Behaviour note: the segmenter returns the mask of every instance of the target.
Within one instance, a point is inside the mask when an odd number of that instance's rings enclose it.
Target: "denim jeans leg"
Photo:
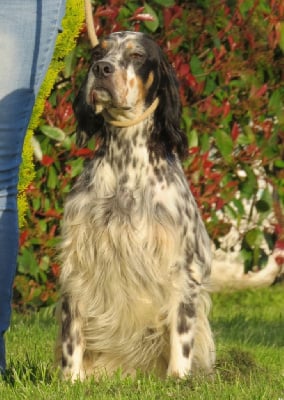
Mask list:
[[[16,270],[16,263],[18,248],[17,190],[19,167],[21,162],[22,146],[36,96],[46,72],[52,56],[56,37],[61,25],[61,19],[64,14],[65,6],[65,0],[24,0],[0,1],[0,55],[1,59],[0,66],[0,369],[5,370],[5,357],[4,334],[9,327],[11,312],[12,286]]]

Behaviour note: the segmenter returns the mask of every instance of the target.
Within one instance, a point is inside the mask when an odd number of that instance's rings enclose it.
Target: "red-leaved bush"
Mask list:
[[[283,109],[284,89],[283,85],[284,71],[284,4],[282,0],[190,1],[152,0],[147,2],[118,0],[95,1],[94,22],[98,36],[121,30],[138,30],[152,34],[165,52],[175,68],[180,84],[180,91],[183,107],[182,127],[186,131],[189,141],[188,158],[184,165],[189,184],[199,206],[211,237],[218,248],[220,239],[229,231],[232,225],[239,227],[246,219],[248,228],[239,234],[246,268],[264,265],[267,255],[263,249],[263,241],[271,251],[276,245],[284,248],[284,222],[283,211],[284,189],[284,116]],[[89,61],[90,47],[84,26],[77,47],[65,60],[65,69],[60,76],[52,94],[47,101],[41,127],[36,136],[43,154],[41,160],[36,162],[36,178],[29,189],[30,208],[26,225],[22,232],[18,274],[15,283],[15,305],[20,306],[31,306],[36,307],[53,304],[56,299],[56,281],[59,271],[56,255],[64,199],[73,181],[82,169],[84,161],[92,157],[96,144],[91,140],[87,148],[81,149],[76,147],[74,139],[75,124],[72,108],[72,102],[85,73]],[[264,222],[271,213],[276,217],[268,228]]]

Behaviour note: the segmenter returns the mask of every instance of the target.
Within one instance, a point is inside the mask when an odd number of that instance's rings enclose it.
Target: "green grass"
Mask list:
[[[61,382],[53,365],[53,346],[56,335],[56,328],[53,317],[41,313],[28,316],[14,315],[11,328],[7,335],[8,368],[6,376],[0,380],[0,400],[7,400],[71,400],[92,399],[105,400],[112,399],[155,400],[174,399],[178,400],[189,399],[216,400],[241,399],[256,400],[264,399],[271,400],[284,400],[284,293],[283,286],[277,286],[267,289],[227,294],[214,295],[211,319],[217,345],[217,363],[214,377],[199,376],[182,380],[161,380],[141,375],[134,379],[121,379],[119,375],[111,379],[104,379],[99,382],[89,380],[83,383],[77,382],[73,385],[68,382]]]

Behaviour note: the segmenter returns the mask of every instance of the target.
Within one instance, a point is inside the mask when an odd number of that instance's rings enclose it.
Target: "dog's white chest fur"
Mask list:
[[[172,295],[176,284],[175,274],[180,272],[184,250],[183,238],[177,230],[180,214],[186,205],[178,197],[178,193],[183,192],[187,201],[190,193],[182,176],[180,167],[176,166],[176,176],[174,182],[167,182],[161,177],[157,180],[158,170],[167,168],[167,161],[163,161],[160,165],[149,165],[148,159],[144,165],[144,155],[139,145],[131,147],[131,158],[136,157],[135,169],[129,167],[127,176],[116,169],[117,163],[126,162],[123,154],[112,163],[106,157],[95,161],[86,174],[93,177],[86,181],[86,188],[67,201],[65,212],[68,229],[74,230],[71,236],[74,241],[69,247],[73,257],[69,272],[66,264],[62,274],[74,274],[74,280],[81,280],[80,287],[85,289],[77,293],[80,314],[87,322],[84,328],[84,335],[87,348],[95,350],[97,355],[96,366],[101,364],[111,370],[113,361],[99,355],[110,351],[110,342],[112,350],[125,366],[129,363],[146,367],[164,347],[165,352],[168,346],[165,341],[165,329],[166,321],[171,312]],[[71,265],[78,265],[76,271],[71,269]],[[187,236],[191,225],[187,221]]]
[[[93,187],[81,195],[80,210],[76,210],[76,218],[71,210],[74,243],[70,243],[70,252],[74,248],[81,249],[73,254],[77,259],[71,262],[79,267],[76,271],[70,271],[71,275],[76,273],[76,278],[82,281],[80,287],[84,288],[83,292],[77,293],[80,314],[87,322],[84,328],[86,347],[96,351],[97,357],[95,364],[111,370],[117,366],[118,360],[108,358],[106,354],[110,348],[126,369],[127,364],[149,366],[165,344],[163,339],[165,320],[169,313],[173,276],[178,258],[177,251],[180,246],[180,239],[176,235],[174,227],[170,225],[171,215],[170,205],[172,201],[173,189],[169,187],[161,189],[161,183],[156,186],[149,184],[149,176],[142,176],[139,188],[131,186],[131,176],[128,183],[121,184],[120,179],[108,163],[101,161],[95,168]],[[72,200],[67,203],[66,211],[67,219],[69,211],[73,207]],[[99,353],[104,353],[103,358]]]

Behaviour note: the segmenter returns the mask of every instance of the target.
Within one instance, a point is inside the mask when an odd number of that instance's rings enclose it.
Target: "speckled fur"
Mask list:
[[[62,265],[60,280],[61,290],[61,325],[57,350],[64,377],[76,380],[91,375],[111,374],[120,368],[124,374],[134,374],[137,370],[156,373],[161,376],[170,375],[182,377],[200,368],[211,372],[214,362],[214,344],[207,316],[210,306],[206,285],[211,265],[210,242],[182,169],[180,159],[186,146],[185,135],[179,130],[180,106],[175,78],[171,69],[155,42],[141,34],[127,32],[113,34],[95,49],[95,61],[79,94],[75,108],[80,130],[84,130],[84,137],[100,132],[102,146],[76,183],[66,202],[62,235],[61,257]],[[154,114],[132,127],[118,128],[107,123],[108,116],[124,121],[144,111],[157,95],[161,103]],[[102,59],[108,67],[100,77],[96,66]],[[176,110],[164,109],[169,98]],[[116,89],[114,75],[120,76],[120,89]],[[120,54],[129,62],[123,66],[119,61]],[[169,122],[162,112],[170,114],[173,120]],[[162,93],[169,97],[163,100]],[[99,106],[101,113],[94,111]],[[138,51],[143,53],[132,55]]]

